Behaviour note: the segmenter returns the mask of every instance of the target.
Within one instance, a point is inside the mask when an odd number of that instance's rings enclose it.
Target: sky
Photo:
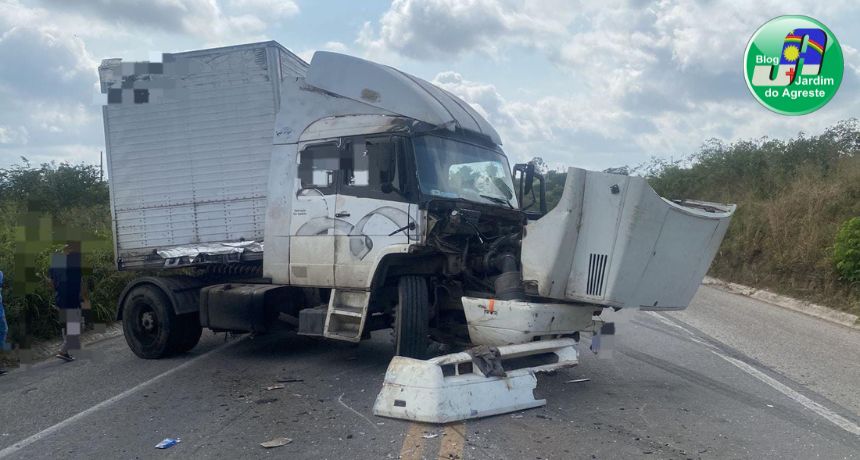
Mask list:
[[[160,54],[274,39],[308,61],[316,49],[343,52],[393,66],[433,82],[460,96],[488,118],[502,136],[504,149],[515,162],[540,156],[552,166],[575,166],[593,169],[642,164],[654,157],[675,160],[693,154],[708,139],[790,138],[801,132],[814,135],[841,120],[857,116],[860,74],[860,5],[855,1],[706,1],[668,0],[652,1],[468,0],[315,0],[0,0],[0,168],[21,162],[22,155],[32,163],[55,161],[98,163],[105,146],[96,72],[101,59],[118,57],[128,61],[160,60]],[[784,14],[805,14],[828,25],[842,45],[846,68],[841,87],[831,102],[815,113],[797,118],[775,114],[758,104],[748,90],[742,76],[744,48],[755,30],[769,19]]]

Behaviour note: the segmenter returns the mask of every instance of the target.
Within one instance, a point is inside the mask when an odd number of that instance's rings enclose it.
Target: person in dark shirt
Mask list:
[[[55,293],[55,303],[61,314],[61,318],[66,326],[63,331],[63,342],[56,357],[65,361],[74,361],[68,350],[80,348],[80,333],[82,324],[81,313],[82,299],[86,302],[86,292],[83,283],[80,245],[80,241],[68,241],[62,253],[53,254],[49,274]]]

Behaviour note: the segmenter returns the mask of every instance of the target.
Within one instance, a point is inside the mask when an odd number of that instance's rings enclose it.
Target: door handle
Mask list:
[[[346,211],[340,211],[342,212],[337,212],[334,216],[340,218],[345,217],[350,217],[350,213]]]

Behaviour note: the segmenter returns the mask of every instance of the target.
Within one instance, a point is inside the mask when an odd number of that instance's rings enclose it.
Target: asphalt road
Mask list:
[[[371,409],[391,354],[387,330],[357,347],[299,337],[286,333],[225,342],[224,337],[208,335],[190,354],[156,362],[136,359],[121,337],[105,340],[80,351],[75,363],[46,362],[20,369],[0,378],[0,458],[213,458],[238,457],[317,458],[512,458],[860,458],[860,332],[704,286],[687,312],[614,314],[618,325],[615,350],[611,358],[594,357],[583,345],[580,366],[539,378],[537,396],[548,399],[547,407],[444,426],[423,425],[372,416]],[[293,439],[288,445],[266,450],[259,443],[279,436]],[[183,441],[169,450],[155,450],[154,445],[165,437],[178,437]],[[302,379],[275,390],[264,389],[285,378]],[[581,383],[565,383],[578,378],[591,379]]]

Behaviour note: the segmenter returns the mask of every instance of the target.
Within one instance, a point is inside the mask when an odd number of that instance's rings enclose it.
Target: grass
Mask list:
[[[51,254],[62,247],[66,239],[82,240],[82,257],[91,290],[92,310],[88,313],[90,322],[112,322],[116,314],[116,299],[127,281],[132,274],[117,272],[114,267],[107,183],[101,180],[98,169],[89,165],[48,164],[32,167],[25,161],[23,165],[0,170],[0,268],[5,274],[3,297],[9,329],[9,342],[26,349],[35,341],[59,337],[61,327],[53,302],[54,293],[48,282],[47,272]]]
[[[662,195],[672,198],[689,198],[738,203],[738,209],[711,269],[711,275],[722,279],[769,290],[823,304],[836,309],[860,315],[860,284],[839,278],[832,256],[834,240],[843,222],[860,215],[860,130],[855,119],[837,124],[818,136],[800,135],[787,141],[762,139],[725,145],[717,142],[708,143],[698,154],[686,159],[687,165],[663,163],[646,167],[650,183]]]
[[[832,257],[834,240],[842,223],[860,215],[860,129],[856,120],[846,120],[814,136],[802,134],[786,141],[763,138],[726,144],[717,140],[707,140],[700,150],[678,161],[655,160],[635,167],[612,168],[611,172],[644,176],[659,194],[671,199],[685,198],[727,203],[737,203],[738,207],[722,245],[710,269],[710,274],[718,278],[769,290],[818,303],[860,316],[860,284],[839,277]],[[546,171],[547,199],[550,208],[558,202],[567,176],[563,171]]]
[[[767,289],[819,303],[860,316],[860,287],[858,283],[840,279],[832,259],[832,245],[842,223],[853,217],[860,216],[860,157],[841,158],[826,177],[815,170],[800,170],[792,182],[770,197],[759,197],[754,194],[739,195],[737,200],[739,207],[711,270],[712,275],[722,279]]]

